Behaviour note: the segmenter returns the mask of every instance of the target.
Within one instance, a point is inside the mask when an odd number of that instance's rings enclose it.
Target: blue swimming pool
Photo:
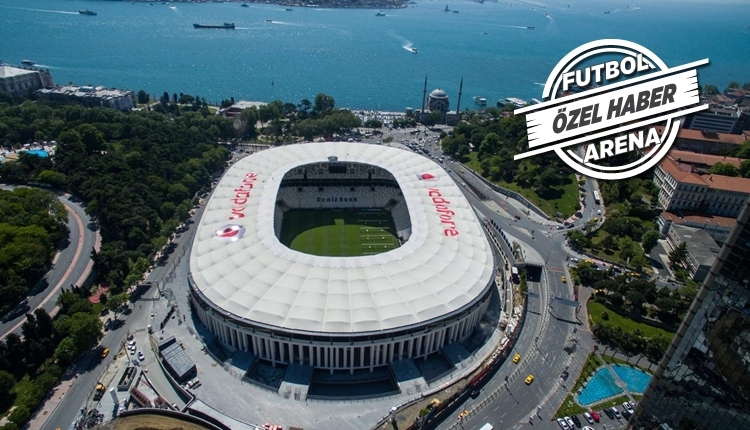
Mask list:
[[[651,380],[651,375],[637,368],[621,365],[613,365],[612,367],[618,377],[626,383],[628,391],[635,393],[643,393]]]
[[[578,396],[578,402],[583,405],[587,405],[595,403],[607,398],[623,392],[623,389],[616,384],[615,379],[611,372],[605,368],[600,368]]]
[[[27,153],[29,154],[36,155],[43,158],[48,157],[48,152],[44,150],[32,149],[34,150],[28,150]]]

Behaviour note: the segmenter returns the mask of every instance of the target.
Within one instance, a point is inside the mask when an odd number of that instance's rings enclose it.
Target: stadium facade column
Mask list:
[[[334,356],[334,364],[335,368],[339,368],[339,362],[340,352],[340,348],[336,347],[333,348]]]
[[[352,345],[352,347],[350,347],[350,362],[349,364],[350,374],[353,374],[354,369],[355,365],[355,359],[354,361],[355,355],[355,349]]]
[[[321,357],[320,350],[321,350],[320,346],[316,346],[315,348],[314,346],[316,353],[316,361],[315,366],[319,367],[323,367],[325,366],[321,364]]]
[[[369,359],[370,367],[370,372],[373,372],[374,368],[374,345],[372,345],[369,347],[370,355]]]
[[[281,362],[285,362],[286,360],[286,343],[282,342],[280,345],[280,360]]]
[[[364,361],[365,353],[365,346],[360,346],[359,351],[360,349],[360,367],[364,367],[365,359]]]
[[[414,339],[412,336],[408,341],[408,358],[413,358],[414,350]]]

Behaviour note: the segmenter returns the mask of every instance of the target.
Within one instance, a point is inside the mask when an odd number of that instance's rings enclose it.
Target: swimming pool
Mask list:
[[[48,157],[48,152],[44,150],[32,149],[34,150],[30,150],[26,151],[27,153],[32,155],[36,155],[43,158]]]
[[[600,368],[578,396],[578,402],[583,405],[587,405],[595,403],[607,398],[623,392],[623,389],[616,384],[615,379],[611,372],[606,368]]]
[[[626,383],[628,391],[636,393],[643,393],[651,380],[651,375],[637,368],[621,365],[613,365],[612,367],[618,377]]]

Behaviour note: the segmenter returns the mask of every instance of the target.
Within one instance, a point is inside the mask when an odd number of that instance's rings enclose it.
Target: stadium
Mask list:
[[[420,155],[399,149],[359,143],[327,142],[278,147],[250,155],[231,166],[214,189],[199,222],[190,255],[188,277],[193,308],[200,321],[223,342],[273,365],[294,363],[328,371],[371,371],[403,358],[425,358],[451,343],[468,339],[489,306],[496,268],[493,252],[476,215],[459,188],[438,164]]]

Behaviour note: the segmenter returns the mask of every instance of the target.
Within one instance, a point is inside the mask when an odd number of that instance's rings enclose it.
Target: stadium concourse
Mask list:
[[[252,355],[251,363],[261,362],[270,367],[299,366],[317,371],[351,373],[374,372],[402,359],[426,358],[471,337],[488,308],[494,287],[496,265],[493,251],[475,213],[456,184],[437,164],[425,157],[399,149],[358,143],[320,142],[268,149],[240,160],[227,171],[215,189],[200,220],[190,254],[188,279],[192,306],[200,321],[225,344]]]

